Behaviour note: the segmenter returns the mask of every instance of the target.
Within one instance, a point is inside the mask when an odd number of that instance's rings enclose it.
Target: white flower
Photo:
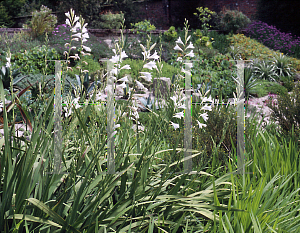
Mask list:
[[[175,106],[176,104],[176,100],[177,100],[176,96],[170,97],[171,100],[173,100]]]
[[[84,39],[89,38],[89,34],[88,33],[84,33],[83,35],[82,33],[82,38]]]
[[[171,123],[175,130],[178,128],[179,128],[179,124],[177,124],[171,121]]]
[[[183,103],[183,105],[178,106],[178,109],[182,108],[180,109],[186,109],[186,107]]]
[[[178,57],[177,60],[178,61],[182,61],[182,57]]]
[[[197,119],[197,122],[199,126],[199,128],[206,127],[208,125],[200,123]]]
[[[181,39],[180,36],[177,40],[177,41],[174,42],[176,43],[180,43],[180,44],[184,45],[184,44]]]
[[[69,19],[66,19],[66,25],[70,26],[71,28],[71,24]]]
[[[79,41],[79,38],[72,38],[72,42],[74,40],[75,41]]]
[[[205,106],[202,107],[201,110],[205,110],[212,111],[212,107],[207,105],[206,103]]]
[[[154,61],[150,61],[150,62],[144,65],[143,68],[147,68],[151,70],[153,69],[151,68],[156,68],[157,69],[156,63]]]
[[[158,57],[156,50],[154,53],[154,54],[149,57],[149,59],[159,60],[157,59],[159,59],[159,55]]]
[[[185,55],[185,56],[194,57],[195,56],[192,50],[191,52]]]
[[[184,117],[184,111],[177,113],[173,116],[180,119]]]
[[[84,45],[82,45],[82,48],[87,52],[91,52],[91,49],[88,47]]]
[[[126,76],[122,78],[117,81],[128,82],[129,81],[127,77],[128,76]]]
[[[191,41],[189,45],[186,49],[194,49],[195,47],[193,45]]]
[[[178,45],[177,43],[176,46],[175,45],[174,50],[176,50],[183,51]]]
[[[73,34],[72,37],[76,37],[81,38],[81,35],[83,34],[79,33],[75,33],[77,34]]]
[[[64,14],[69,18],[70,18],[70,13],[68,12]]]
[[[10,57],[6,57],[7,63],[6,62],[6,67],[9,68],[11,67],[11,58]]]
[[[78,56],[80,55],[76,54],[74,55],[76,56],[71,56],[69,57],[74,59],[76,60],[81,58]]]
[[[140,82],[136,80],[137,88],[140,89],[144,89],[145,88],[143,84]]]
[[[121,54],[121,59],[128,57],[125,52],[126,51],[122,51]]]
[[[211,95],[209,98],[205,97],[202,97],[202,103],[205,102],[214,102],[211,97]]]
[[[81,18],[75,15],[74,22],[74,23],[78,21],[78,20]]]
[[[122,84],[121,84],[117,86],[122,88],[122,89],[126,88],[126,85],[124,81]]]
[[[146,80],[145,81],[151,82],[152,80],[152,78],[151,73],[147,72],[140,72],[143,76],[140,77]]]
[[[113,57],[109,60],[113,63],[117,63],[119,61],[119,57],[117,54],[116,56],[111,56]]]
[[[120,70],[125,69],[129,69],[127,70],[131,69],[130,66],[131,65],[124,65]]]
[[[209,120],[208,119],[208,114],[206,113],[202,113],[204,114],[200,114],[200,115],[204,120],[205,121]]]

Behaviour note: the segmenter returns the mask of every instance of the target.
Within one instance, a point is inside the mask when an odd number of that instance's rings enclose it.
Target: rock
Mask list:
[[[300,73],[296,73],[294,76],[294,80],[296,81],[300,81]]]
[[[156,78],[154,78],[153,83],[153,95],[157,97],[158,97],[158,95],[164,98],[166,98],[167,97],[169,92],[170,92],[171,81],[170,78],[163,77],[158,79]],[[156,93],[156,89],[157,91],[159,93]],[[159,90],[158,88],[159,86]]]

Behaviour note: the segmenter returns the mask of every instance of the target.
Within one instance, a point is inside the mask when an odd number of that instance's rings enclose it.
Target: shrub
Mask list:
[[[164,32],[164,40],[169,41],[171,41],[175,39],[176,37],[177,39],[177,33],[174,26],[172,26],[167,30],[169,31]]]
[[[290,134],[293,126],[295,127],[295,132],[298,138],[299,138],[300,134],[300,87],[299,82],[295,87],[292,94],[290,95],[286,93],[282,94],[280,94],[277,98],[277,105],[270,103],[267,106],[273,110],[271,117],[274,121],[278,121],[283,133],[288,134]]]
[[[61,58],[60,57],[56,50],[53,48],[47,48],[44,44],[43,46],[39,46],[32,48],[32,49],[19,52],[13,54],[11,60],[15,67],[15,68],[19,68],[22,67],[20,71],[26,74],[30,74],[31,73],[35,74],[39,73],[43,73],[43,71],[48,74],[54,74],[55,70],[55,64],[53,61],[51,62],[47,62],[46,64],[45,57],[47,61],[48,60],[57,60]]]
[[[212,27],[211,26],[209,23],[211,20],[213,18],[211,17],[216,15],[216,12],[209,10],[206,6],[205,8],[201,7],[196,8],[196,10],[200,13],[194,13],[194,15],[198,17],[201,22],[201,26],[204,34],[206,36],[208,33],[208,29]]]
[[[257,59],[262,60],[273,60],[275,56],[280,54],[280,52],[276,51],[274,51],[265,46],[261,43],[242,34],[236,34],[238,35],[233,35],[228,37],[230,42],[232,46],[239,47],[239,51],[242,59],[245,60],[249,60],[257,58]],[[297,70],[295,71],[300,71],[300,60],[292,57],[287,57],[291,64],[291,68]]]
[[[145,20],[134,24],[131,24],[132,28],[133,29],[130,29],[138,34],[142,33],[143,34],[148,33],[156,29],[156,27],[155,26],[151,24],[149,20]]]
[[[220,53],[225,54],[228,52],[228,49],[230,45],[230,42],[227,35],[221,34],[215,31],[210,31],[209,33],[209,37],[214,39],[213,40],[212,46],[215,50],[216,48]]]
[[[219,17],[220,19],[220,23],[219,25],[220,29],[224,30],[228,32],[232,32],[235,33],[241,29],[246,27],[251,21],[248,17],[241,12],[236,10],[228,10],[224,8],[222,12],[221,10]]]
[[[55,15],[51,14],[52,10],[42,5],[40,9],[40,11],[36,11],[32,13],[32,18],[29,24],[29,26],[31,29],[31,34],[33,38],[37,38],[41,36],[46,32],[51,32],[54,28],[57,22],[57,18]]]
[[[114,14],[110,12],[106,13],[108,14],[102,14],[101,17],[100,16],[102,22],[100,22],[100,28],[107,29],[119,29],[121,28],[121,24],[124,20],[124,15],[121,11],[121,13],[116,13]]]
[[[253,67],[255,76],[260,79],[262,79],[272,81],[277,81],[278,77],[279,78],[276,72],[276,70],[275,65],[267,61],[266,61],[262,60],[264,61],[259,61],[255,63]]]
[[[42,44],[42,42],[38,40],[32,40],[32,39],[29,34],[29,33],[22,31],[18,32],[16,32],[12,35],[8,35],[7,33],[0,34],[0,49],[4,51],[9,47],[11,53],[21,52],[21,50],[29,50],[34,47],[43,45]],[[2,55],[3,53],[0,52]]]
[[[265,45],[274,50],[278,50],[288,55],[292,55],[296,57],[300,58],[300,37],[295,37],[290,33],[286,33],[282,32],[275,27],[276,26],[271,26],[266,23],[259,21],[255,21],[248,25],[249,26],[245,29],[246,33],[245,34],[251,38],[255,39],[261,43]]]

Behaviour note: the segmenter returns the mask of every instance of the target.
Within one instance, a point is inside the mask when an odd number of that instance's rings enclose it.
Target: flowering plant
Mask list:
[[[281,51],[281,52],[286,54],[287,55],[294,55],[299,58],[300,54],[300,37],[295,37],[290,33],[286,33],[282,32],[274,26],[271,26],[266,23],[259,21],[255,21],[248,25],[248,26],[245,30],[245,34],[251,38],[255,39],[265,45],[272,49]]]

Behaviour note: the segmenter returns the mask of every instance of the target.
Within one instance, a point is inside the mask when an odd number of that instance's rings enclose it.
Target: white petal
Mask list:
[[[74,23],[76,22],[79,23],[77,22],[79,19],[79,17],[75,15],[74,22]],[[80,23],[79,26],[81,27]]]
[[[176,118],[179,118],[180,119],[184,117],[184,112],[183,111],[181,112],[177,113],[173,116]]]
[[[180,43],[180,44],[184,45],[184,44],[181,39],[180,36],[177,40],[177,41],[174,42],[176,43]]]
[[[76,37],[81,38],[81,33],[77,33],[73,35],[72,36],[72,37]]]
[[[179,128],[179,124],[178,124],[171,122],[171,123],[175,130],[178,128]]]
[[[158,60],[160,58],[157,53],[155,50],[155,53],[148,58],[151,59]]]
[[[125,65],[120,69],[129,69],[127,70],[131,69],[130,66],[131,65]]]
[[[121,59],[128,57],[125,52],[126,51],[122,51],[121,54]]]
[[[180,109],[181,108],[182,109],[186,109],[186,106],[185,105],[181,105],[177,108]]]
[[[89,38],[89,34],[88,33],[84,33],[83,35],[82,33],[82,38],[85,39],[85,38]]]
[[[157,68],[156,63],[154,61],[150,61],[150,62],[144,65],[143,68],[147,68],[151,70],[153,69],[151,68]]]
[[[192,50],[191,52],[185,55],[185,56],[194,57],[195,56]]]
[[[123,88],[122,89],[126,88],[126,85],[124,81],[122,84],[116,86]]]
[[[128,82],[129,81],[127,77],[128,76],[126,76],[122,78],[117,81]]]
[[[207,105],[207,104],[201,108],[201,110],[205,110],[212,111],[212,107]]]
[[[146,80],[146,81],[151,82],[152,80],[152,78],[151,73],[147,72],[140,72],[143,76],[140,77]]]
[[[70,18],[70,13],[68,12],[64,14],[66,15],[66,17]]]
[[[69,19],[66,19],[66,25],[70,26],[71,28],[71,25]]]
[[[175,45],[174,50],[176,50],[183,51],[178,45],[177,43],[176,46]]]
[[[200,114],[200,115],[204,120],[205,121],[209,120],[208,119],[208,114],[206,113],[202,113],[204,114]]]
[[[144,89],[145,88],[143,84],[140,82],[136,80],[136,82],[138,89]]]
[[[191,41],[189,45],[186,49],[194,49],[195,47],[193,45]]]
[[[114,56],[109,60],[114,63],[120,62],[119,61],[119,56],[117,55],[115,56]]]
[[[199,126],[199,128],[206,127],[208,125],[200,123],[197,119],[197,122]]]
[[[88,47],[84,45],[82,45],[83,49],[87,52],[91,52],[91,49]]]

